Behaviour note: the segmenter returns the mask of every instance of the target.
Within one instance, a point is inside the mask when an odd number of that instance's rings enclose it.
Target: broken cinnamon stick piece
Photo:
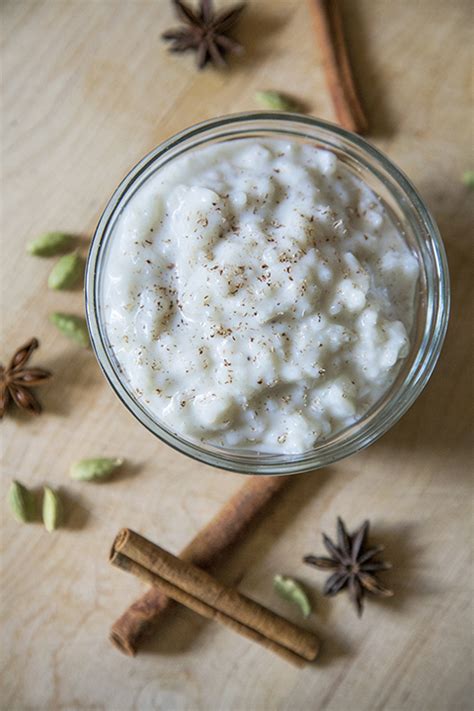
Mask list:
[[[361,134],[366,133],[368,126],[368,122],[357,94],[350,64],[344,36],[341,14],[337,0],[308,0],[313,19],[314,28],[321,55],[329,91],[331,95],[337,119],[341,126],[350,131]]]

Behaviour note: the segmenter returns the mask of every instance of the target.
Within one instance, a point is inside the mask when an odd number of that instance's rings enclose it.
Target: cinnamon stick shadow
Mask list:
[[[233,550],[226,560],[222,570],[216,569],[222,580],[243,578],[244,573],[263,560],[274,545],[276,539],[282,537],[289,526],[294,523],[304,510],[334,476],[344,476],[343,470],[338,471],[332,467],[295,475],[284,490],[267,504],[264,516],[254,523],[248,537],[237,547]]]

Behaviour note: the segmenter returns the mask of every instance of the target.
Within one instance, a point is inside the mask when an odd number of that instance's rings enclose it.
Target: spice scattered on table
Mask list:
[[[350,536],[342,520],[337,518],[337,545],[324,533],[323,542],[331,557],[323,557],[308,555],[303,558],[304,562],[323,570],[334,570],[333,574],[326,581],[323,591],[326,596],[333,596],[347,588],[351,599],[357,611],[359,618],[362,614],[365,594],[369,593],[378,596],[392,596],[393,592],[381,584],[374,574],[389,569],[392,565],[374,558],[383,551],[383,546],[367,547],[367,541],[370,521],[366,521]]]
[[[50,315],[50,320],[62,334],[74,341],[81,346],[85,348],[90,348],[90,341],[86,322],[84,318],[71,314],[56,312]]]
[[[474,189],[474,170],[468,170],[463,173],[463,182],[466,187],[470,189]]]
[[[70,471],[71,478],[84,481],[103,480],[111,476],[111,474],[123,464],[124,460],[119,458],[109,458],[104,457],[100,458],[93,458],[80,460],[72,465]]]
[[[74,239],[73,235],[61,232],[49,232],[28,243],[27,248],[27,252],[33,256],[50,257],[68,251],[72,246]]]
[[[62,506],[61,501],[57,492],[47,486],[44,486],[43,491],[43,495],[42,516],[45,529],[49,532],[53,532],[60,525],[62,514]]]
[[[272,90],[262,90],[256,92],[255,97],[258,103],[264,107],[269,109],[290,112],[296,112],[302,109],[300,105],[290,97],[285,94]]]
[[[61,290],[73,288],[79,281],[83,275],[84,271],[84,260],[77,252],[73,252],[60,258],[51,271],[48,280],[48,287],[55,290]]]
[[[9,403],[13,402],[19,408],[31,414],[37,415],[41,413],[42,409],[40,404],[31,390],[31,388],[42,384],[52,376],[51,372],[38,367],[25,367],[35,349],[39,348],[39,340],[33,338],[15,352],[7,368],[0,364],[0,420],[6,412]]]
[[[227,35],[228,31],[236,24],[245,6],[244,2],[219,11],[214,11],[214,4],[212,0],[200,0],[197,10],[181,0],[174,0],[173,3],[179,18],[183,21],[184,25],[175,29],[170,29],[162,34],[162,39],[171,42],[169,50],[175,53],[179,53],[191,50],[196,52],[196,58],[197,68],[202,69],[208,62],[218,67],[226,66],[226,55],[230,53],[240,53],[244,47],[239,43]]]
[[[275,591],[283,598],[298,606],[304,617],[308,617],[311,613],[312,609],[307,594],[301,585],[296,581],[290,577],[277,574],[274,578],[273,582]]]
[[[36,510],[35,498],[32,492],[25,486],[17,481],[15,480],[11,483],[8,495],[8,500],[11,511],[15,519],[20,522],[31,522],[35,517],[35,508]]]

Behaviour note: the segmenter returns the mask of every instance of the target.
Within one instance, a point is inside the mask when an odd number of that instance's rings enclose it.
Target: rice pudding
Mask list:
[[[183,437],[224,447],[272,453],[301,453],[312,449],[316,444],[359,420],[390,387],[409,348],[419,270],[418,262],[386,206],[360,176],[329,151],[295,141],[264,139],[241,139],[216,144],[187,153],[157,171],[129,201],[118,220],[111,241],[102,285],[107,335],[116,358],[135,395],[154,417]]]

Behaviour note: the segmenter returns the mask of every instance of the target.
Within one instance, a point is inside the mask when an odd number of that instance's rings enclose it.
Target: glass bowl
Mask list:
[[[308,116],[275,112],[255,112],[217,118],[191,127],[167,140],[141,160],[119,185],[107,205],[94,234],[86,268],[86,312],[93,347],[103,372],[123,404],[152,433],[177,450],[195,459],[220,468],[250,474],[274,475],[295,473],[320,468],[350,455],[370,445],[398,421],[419,395],[433,372],[446,333],[449,311],[449,279],[445,251],[435,222],[415,189],[403,173],[375,148],[363,139],[336,126]],[[114,225],[130,199],[149,177],[182,154],[200,147],[224,141],[258,137],[263,138],[283,138],[309,143],[333,151],[382,198],[418,259],[420,266],[415,322],[411,334],[411,350],[403,362],[393,384],[381,399],[356,423],[316,444],[312,450],[299,454],[268,454],[249,450],[227,449],[185,438],[168,427],[166,422],[157,420],[136,397],[120,368],[109,343],[105,327],[101,284],[108,247],[114,236]]]

